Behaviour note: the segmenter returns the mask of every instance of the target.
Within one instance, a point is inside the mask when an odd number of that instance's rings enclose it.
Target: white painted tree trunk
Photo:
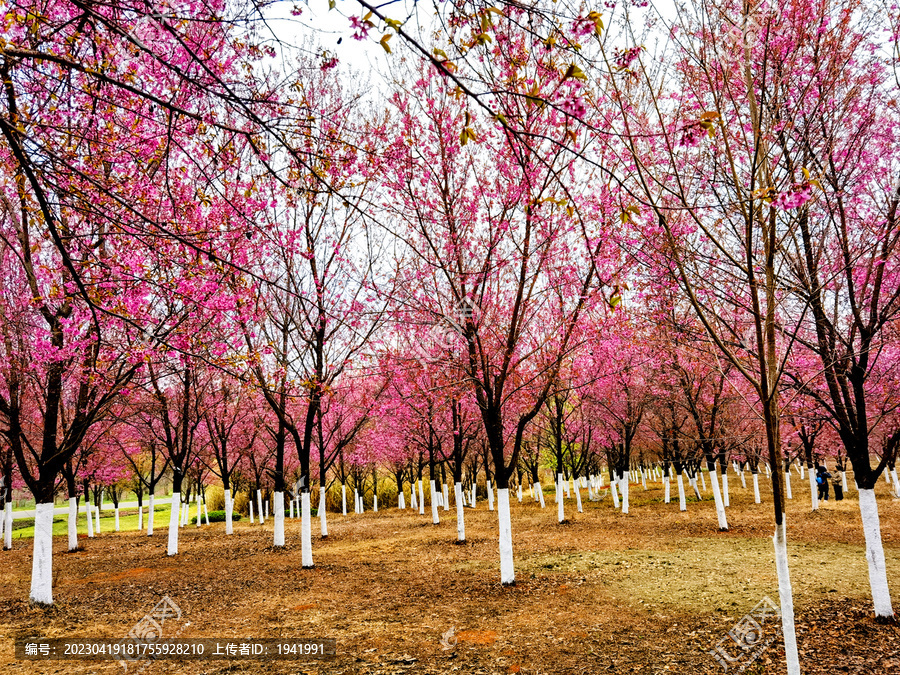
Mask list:
[[[258,511],[257,511],[260,524],[264,524],[265,519],[264,516],[264,512],[262,500],[261,490],[258,489],[256,494],[257,500]]]
[[[704,473],[701,469],[699,473],[703,488],[704,493],[708,489],[707,486]],[[696,483],[696,478],[695,481]]]
[[[870,587],[876,616],[886,618],[893,616],[892,604],[887,579],[885,557],[883,547],[877,503],[874,490],[870,489],[860,489],[859,494],[859,506],[866,543],[866,558],[868,562]]]
[[[233,504],[232,493],[230,489],[224,491],[225,503],[225,532],[227,536],[233,534]]]
[[[210,525],[207,503],[204,498],[202,503],[205,519],[206,525]]]
[[[249,511],[249,515],[250,523],[251,525],[255,523],[254,518],[254,512],[252,499],[248,500]]]
[[[531,485],[531,490],[534,501],[537,503],[539,502],[538,492],[536,486],[538,485],[536,482]]]
[[[537,483],[538,497],[541,508],[545,508],[545,498],[542,486],[540,483]]]
[[[319,498],[318,515],[320,520],[321,534],[323,538],[328,538],[327,518],[326,499],[327,497],[325,487],[320,487]],[[302,520],[302,493],[301,495],[301,505],[300,503],[301,518]]]
[[[791,472],[786,470],[785,475],[786,494],[788,499],[792,499],[791,476]]]
[[[522,503],[522,487],[520,483],[517,487],[517,498],[519,503]]]
[[[307,569],[314,567],[311,539],[311,518],[310,495],[309,491],[304,491],[301,494],[301,559],[302,568]],[[320,513],[324,513],[323,509]]]
[[[679,505],[680,511],[686,511],[686,496],[684,487],[683,476],[683,472],[679,472],[677,475],[677,482],[679,497]]]
[[[178,519],[181,508],[181,496],[179,492],[174,492],[171,499],[170,519],[168,531],[168,536],[167,555],[172,556],[178,554]]]
[[[570,486],[569,481],[565,480],[565,478],[563,478],[563,483],[565,490],[565,495],[567,499],[571,498]]]
[[[724,507],[729,508],[730,506],[730,500],[729,483],[728,476],[727,472],[723,472],[721,477],[722,479],[722,487],[723,501]]]
[[[557,495],[557,510],[558,522],[561,523],[565,520],[563,490],[563,479],[562,474],[558,474],[557,479],[556,491]]]
[[[284,547],[285,543],[285,518],[283,492],[277,490],[273,495],[274,501],[274,531],[273,542],[275,547]]]
[[[698,476],[694,475],[690,482],[693,489],[696,497],[698,501],[702,501],[702,497],[698,487]],[[704,487],[705,490],[705,484]]]
[[[96,534],[99,535],[101,530],[100,525],[100,516],[101,506],[100,508],[99,506],[95,508]]]
[[[346,494],[346,485],[342,483],[341,487],[342,497],[342,515],[345,516],[347,515],[347,510],[346,501],[347,503]]]
[[[894,496],[900,498],[900,479],[898,479],[898,475],[895,468],[891,469],[890,473],[893,484]]]
[[[419,515],[424,515],[425,511],[424,510],[425,505],[424,500],[423,480],[420,478],[418,481],[418,497],[419,511]]]
[[[799,467],[800,478],[801,480],[804,479],[804,466],[801,464]]]
[[[576,481],[574,484],[574,489],[576,497],[576,506],[578,513],[583,513],[583,508],[579,485]]]
[[[761,503],[759,487],[758,473],[752,473],[753,478],[754,500],[757,505]]]
[[[411,498],[410,503],[411,509],[416,510],[418,509],[417,499],[416,492],[417,489],[415,481],[411,481]]]
[[[373,494],[373,512],[377,513],[378,511],[378,499],[377,494]]]
[[[359,514],[360,512],[359,496],[358,492],[355,488],[354,491],[354,513]]]
[[[490,480],[487,480],[486,483],[488,504],[489,508],[489,512],[494,510],[494,494],[492,486]]]
[[[670,487],[670,481],[668,476],[663,476],[664,494],[664,503],[668,504],[671,500]]]
[[[138,509],[138,530],[139,532],[143,531],[143,506],[139,504]]]
[[[610,488],[612,495],[615,510],[620,508],[620,502],[618,494],[617,486],[618,480],[614,475],[610,475]]]
[[[197,513],[196,526],[197,528],[201,527],[202,513],[202,506],[201,497],[198,491],[196,498],[196,507]]]
[[[718,527],[720,531],[727,531],[728,527],[724,504],[720,490],[718,478],[718,471],[714,468],[710,473],[718,522]]]
[[[6,502],[4,511],[5,511],[6,526],[4,533],[4,548],[7,550],[11,550],[12,546],[12,502]]]
[[[808,473],[810,489],[811,493],[811,507],[812,511],[816,511],[819,509],[818,492],[818,487],[816,481],[816,477],[811,469]]]
[[[498,490],[498,502],[499,542],[501,570],[501,584],[505,586],[515,584],[510,513],[508,488]]]
[[[120,529],[119,507],[114,505],[114,531],[119,533]]]
[[[745,473],[742,469],[739,473],[743,489],[746,489],[747,487],[745,475]]]
[[[149,496],[148,508],[147,523],[147,536],[152,536],[154,528],[155,496],[152,492]]]
[[[647,491],[646,478],[645,472],[643,468],[641,468],[640,473],[642,485],[644,491]]]
[[[444,511],[449,511],[449,486],[447,483],[443,483],[441,492],[442,496],[442,504]]]
[[[75,497],[69,497],[69,507],[67,528],[68,540],[68,551],[72,551],[76,550],[78,545],[77,540],[77,501]],[[5,512],[3,517],[5,521]]]
[[[267,499],[264,504],[264,508],[265,518],[269,518],[269,502]]]
[[[430,494],[432,517],[433,524],[439,524],[439,517],[436,482],[434,480],[430,480]]]
[[[456,482],[454,488],[456,506],[457,524],[457,537],[459,542],[465,542],[464,506],[462,485],[461,482]]]
[[[475,508],[476,504],[476,498],[477,494],[476,489],[476,484],[473,484],[471,490],[471,504],[472,508]]]
[[[406,506],[405,500],[405,496],[404,492],[400,491],[398,495],[398,508],[402,510],[405,510]]]
[[[777,525],[773,539],[774,544],[779,592],[781,616],[788,675],[800,675],[799,659],[796,639],[792,591],[790,579],[786,543],[786,528],[784,514],[781,525]]]
[[[290,519],[294,519],[294,501],[293,497],[290,501],[289,505],[289,509],[288,518]]]
[[[93,516],[93,512],[92,505],[86,500],[85,506],[87,521],[88,538],[94,538]]]
[[[620,482],[621,498],[621,511],[624,515],[629,513],[629,503],[630,483],[627,472],[622,477]]]
[[[52,587],[52,535],[54,503],[50,502],[35,505],[35,520],[33,546],[33,557],[30,602],[45,605],[53,604]]]
[[[847,482],[846,471],[841,471],[842,477],[842,487],[845,494],[849,494],[848,484]]]

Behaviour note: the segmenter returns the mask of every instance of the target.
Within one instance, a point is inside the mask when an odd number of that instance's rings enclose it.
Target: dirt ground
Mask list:
[[[142,673],[371,673],[587,673],[698,674],[726,672],[710,653],[721,641],[730,655],[743,654],[727,672],[785,673],[779,622],[769,617],[755,646],[771,641],[752,662],[727,635],[766,595],[778,603],[771,539],[772,503],[757,505],[741,486],[733,489],[729,532],[718,533],[712,499],[690,504],[687,514],[662,502],[662,491],[633,488],[630,515],[614,511],[608,497],[575,514],[574,501],[566,503],[569,523],[558,525],[551,493],[543,510],[528,499],[511,507],[517,584],[508,588],[500,587],[496,516],[484,502],[466,512],[467,544],[456,545],[455,509],[440,511],[441,525],[432,525],[428,507],[424,516],[391,509],[360,515],[329,514],[330,538],[321,541],[314,521],[314,570],[300,569],[299,521],[287,521],[288,547],[274,550],[271,525],[236,524],[234,536],[225,537],[223,524],[181,529],[178,558],[167,557],[165,528],[150,538],[137,533],[107,534],[84,542],[84,551],[65,553],[65,537],[54,539],[55,607],[36,609],[27,604],[31,566],[30,540],[16,541],[12,551],[0,552],[0,673],[134,673],[114,661],[15,661],[12,641],[28,637],[122,638],[165,595],[182,609],[182,619],[165,624],[164,637],[336,638],[337,657],[331,661],[194,660],[154,662]],[[808,512],[808,496],[798,488],[788,513],[789,553],[803,673],[900,674],[900,627],[875,622],[871,610],[860,520],[855,499],[825,503],[817,514]],[[889,579],[896,601],[900,588],[900,504],[884,491],[879,500]]]

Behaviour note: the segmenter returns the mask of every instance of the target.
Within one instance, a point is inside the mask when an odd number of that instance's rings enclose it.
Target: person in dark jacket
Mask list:
[[[820,465],[817,468],[816,482],[818,487],[818,493],[819,499],[826,501],[828,500],[829,492],[829,484],[828,480],[831,478],[831,474],[827,470],[825,466]]]

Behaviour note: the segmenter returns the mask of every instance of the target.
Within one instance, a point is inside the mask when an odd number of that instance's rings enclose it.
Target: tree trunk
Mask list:
[[[284,547],[285,543],[285,532],[284,493],[280,491],[274,491],[274,547]]]
[[[148,505],[147,528],[147,536],[152,536],[154,528],[155,497],[155,490],[151,490],[149,496]]]
[[[508,488],[504,487],[498,490],[499,547],[500,551],[501,583],[504,586],[515,585],[511,528]]]
[[[455,495],[457,519],[457,542],[465,542],[466,538],[465,533],[464,512],[463,493],[461,482],[457,481],[454,486],[455,490]]]
[[[54,505],[52,501],[35,505],[35,521],[33,547],[33,558],[30,600],[33,604],[48,606],[53,604],[52,585],[52,537]]]
[[[304,569],[309,569],[314,567],[311,539],[311,518],[310,495],[308,488],[301,491],[301,564]],[[323,536],[327,536],[327,530],[324,519],[322,521],[322,526],[325,533]],[[320,512],[324,518],[324,507]]]
[[[892,606],[887,579],[886,568],[877,503],[874,490],[870,488],[859,489],[859,506],[866,543],[866,557],[868,564],[870,585],[876,618],[886,619],[893,616]]]

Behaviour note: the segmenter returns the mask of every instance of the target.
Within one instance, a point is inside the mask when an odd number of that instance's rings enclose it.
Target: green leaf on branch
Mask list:
[[[586,80],[586,75],[580,68],[577,64],[573,63],[569,65],[562,78],[562,82],[564,82],[570,78],[574,78],[580,80]]]

